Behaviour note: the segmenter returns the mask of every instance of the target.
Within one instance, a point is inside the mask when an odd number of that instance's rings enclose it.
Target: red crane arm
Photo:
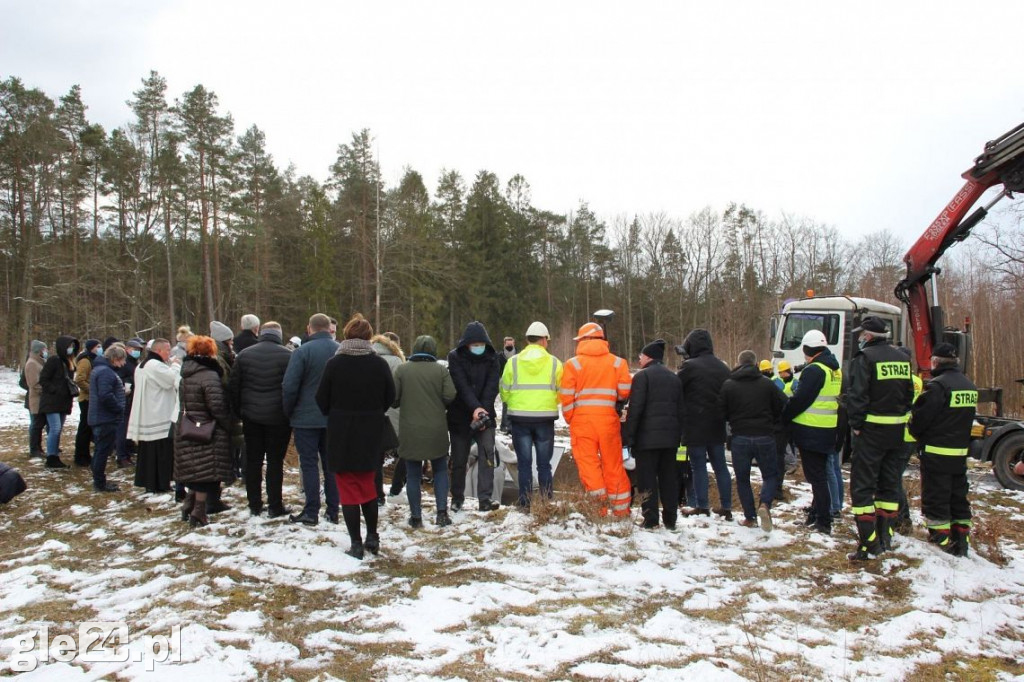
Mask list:
[[[907,252],[904,258],[907,268],[906,277],[896,286],[895,295],[906,305],[918,368],[927,374],[933,345],[939,342],[943,331],[942,311],[934,299],[930,309],[925,284],[940,271],[935,264],[950,246],[965,239],[995,203],[1012,192],[1024,191],[1024,122],[999,138],[987,143],[982,154],[975,159],[974,166],[962,175],[966,183]],[[978,209],[965,219],[967,213],[989,188],[1003,184],[1004,190],[988,205]]]

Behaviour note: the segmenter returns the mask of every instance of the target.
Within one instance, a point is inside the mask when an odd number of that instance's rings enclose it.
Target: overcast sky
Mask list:
[[[1023,2],[478,2],[292,2],[205,0],[0,0],[0,77],[16,76],[56,98],[79,83],[91,119],[111,129],[131,119],[126,102],[152,69],[167,78],[171,100],[200,83],[217,93],[223,111],[233,114],[237,135],[254,123],[263,130],[279,168],[293,162],[300,173],[325,180],[339,145],[365,126],[375,134],[385,180],[393,186],[407,165],[421,172],[432,190],[441,168],[457,169],[469,183],[480,169],[491,170],[503,182],[519,172],[531,183],[534,206],[567,213],[584,198],[603,219],[661,210],[681,218],[707,205],[743,202],[776,218],[782,211],[832,225],[851,238],[887,227],[909,240],[922,232],[962,184],[960,177],[985,143],[1024,120],[1023,46],[1013,27],[1024,25]]]

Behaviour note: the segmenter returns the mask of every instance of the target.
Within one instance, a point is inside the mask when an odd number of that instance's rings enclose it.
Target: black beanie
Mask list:
[[[643,347],[641,353],[659,362],[663,361],[666,343],[663,339],[658,339]]]

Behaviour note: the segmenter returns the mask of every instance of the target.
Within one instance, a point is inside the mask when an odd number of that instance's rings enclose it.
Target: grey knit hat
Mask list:
[[[224,342],[233,339],[233,333],[230,328],[221,322],[215,320],[210,322],[210,335],[215,341]]]

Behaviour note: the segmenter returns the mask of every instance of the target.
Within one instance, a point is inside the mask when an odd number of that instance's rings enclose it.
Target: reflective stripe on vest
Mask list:
[[[913,399],[911,405],[914,403],[923,391],[923,380],[916,374],[912,375],[914,390]],[[916,439],[911,435],[908,426],[905,430],[904,437],[904,441],[908,443],[915,443]]]
[[[907,423],[909,416],[905,415],[890,416],[888,415],[878,415],[868,414],[865,418],[865,422],[870,423],[884,425],[897,425]]]
[[[974,390],[957,390],[951,391],[950,398],[949,407],[954,408],[975,408],[978,403],[978,391]]]
[[[676,461],[688,461],[688,454],[686,446],[678,446],[676,454]]]
[[[793,419],[794,423],[814,428],[830,429],[838,427],[838,397],[841,391],[842,381],[842,374],[840,370],[834,370],[819,362],[814,362],[825,374],[825,382],[811,406]]]
[[[531,417],[543,417],[558,418],[558,396],[559,389],[557,383],[558,360],[551,356],[551,368],[549,381],[545,383],[521,383],[519,379],[518,354],[510,359],[512,374],[512,385],[506,385],[506,390],[519,392],[511,396],[507,410],[508,416]],[[568,393],[573,394],[570,389]]]
[[[946,456],[966,456],[968,453],[968,448],[953,448],[930,445],[925,445],[924,452],[930,454]]]

